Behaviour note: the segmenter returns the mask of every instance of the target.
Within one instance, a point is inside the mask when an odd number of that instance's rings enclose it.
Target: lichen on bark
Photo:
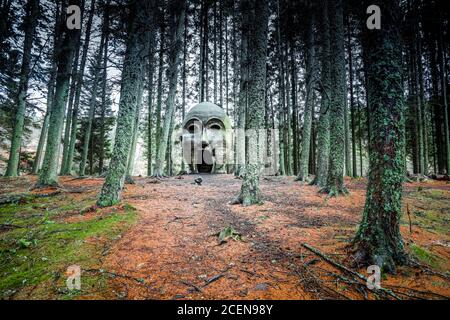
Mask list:
[[[396,1],[385,0],[380,2],[384,10],[383,26],[381,30],[365,30],[362,47],[367,55],[368,101],[370,120],[370,134],[369,157],[370,165],[366,201],[363,217],[354,241],[356,261],[368,265],[378,265],[388,272],[395,272],[396,264],[403,264],[406,260],[403,242],[399,228],[402,204],[402,184],[404,180],[405,166],[405,128],[401,56],[401,45],[399,7]]]

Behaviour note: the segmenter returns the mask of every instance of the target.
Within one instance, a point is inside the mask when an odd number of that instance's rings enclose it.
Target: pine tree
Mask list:
[[[65,108],[67,100],[72,65],[80,30],[75,28],[70,30],[66,28],[65,34],[56,58],[57,64],[57,74],[55,88],[54,99],[52,103],[52,108],[49,120],[49,124],[45,155],[43,164],[36,187],[42,187],[58,185],[58,158],[60,139],[62,131]],[[75,5],[80,6],[80,0],[70,0],[68,5]]]
[[[18,169],[20,153],[24,123],[26,107],[26,99],[30,74],[31,62],[33,43],[35,37],[35,33],[39,12],[39,0],[31,0],[27,2],[26,9],[26,15],[23,22],[25,35],[22,57],[22,61],[19,84],[16,98],[17,106],[14,127],[9,156],[8,164],[5,176],[12,177],[18,176]]]
[[[326,193],[330,196],[336,196],[342,193],[346,195],[347,191],[344,185],[343,177],[344,173],[345,151],[345,130],[346,95],[344,39],[343,12],[342,0],[331,0],[329,9],[331,45],[331,81],[332,85],[331,90],[330,112],[329,116],[330,126],[330,148],[328,174],[326,185],[321,191]]]
[[[316,62],[314,45],[315,41],[314,26],[315,22],[315,18],[313,10],[311,10],[308,22],[308,24],[305,36],[306,52],[306,92],[305,107],[303,128],[302,135],[302,142],[299,174],[297,178],[297,181],[305,182],[308,177],[309,162],[310,156],[311,132],[314,106],[313,103],[313,91],[315,84],[315,66]]]
[[[56,80],[57,65],[56,61],[57,51],[60,47],[60,43],[62,40],[62,31],[64,28],[64,6],[62,2],[56,6],[55,21],[53,36],[53,47],[50,54],[50,62],[51,66],[49,72],[49,80],[47,85],[46,110],[44,117],[35,158],[32,170],[32,174],[37,174],[41,167],[48,130],[49,121],[50,117],[54,94],[54,88]]]
[[[364,30],[363,48],[367,56],[366,63],[367,77],[368,103],[371,127],[369,152],[370,162],[369,179],[367,188],[366,203],[361,224],[354,240],[356,251],[355,256],[357,261],[369,265],[377,265],[388,272],[394,272],[396,264],[402,264],[405,260],[405,256],[403,243],[399,228],[402,204],[402,184],[404,180],[405,169],[404,164],[405,128],[403,92],[401,72],[401,56],[400,15],[399,1],[383,0],[379,4],[383,9],[383,21],[381,30]],[[363,4],[370,5],[368,0]]]
[[[102,207],[110,206],[116,204],[120,201],[123,187],[125,179],[132,138],[130,134],[132,131],[137,105],[137,91],[144,75],[146,52],[145,50],[149,29],[153,26],[148,24],[148,17],[155,8],[155,0],[147,2],[135,0],[128,1],[129,9],[126,50],[122,73],[121,90],[114,147],[112,156],[106,176],[105,181],[102,187],[97,204]]]
[[[320,31],[321,53],[320,59],[321,61],[321,102],[317,132],[317,169],[316,176],[312,184],[322,187],[326,186],[329,162],[328,164],[330,144],[330,126],[329,122],[331,89],[332,83],[331,84],[330,48],[331,44],[330,39],[329,8],[328,1],[324,0],[321,4],[322,11],[320,17]]]
[[[259,187],[259,176],[262,169],[262,150],[264,150],[266,138],[264,134],[264,111],[266,80],[266,70],[268,19],[269,15],[268,0],[245,0],[249,6],[243,6],[246,10],[242,12],[244,17],[248,17],[248,21],[254,21],[253,27],[248,33],[248,71],[249,75],[246,88],[247,104],[245,123],[246,136],[247,140],[246,159],[243,181],[240,193],[235,201],[237,203],[241,203],[245,206],[247,206],[262,202],[262,198]]]
[[[75,146],[78,124],[78,119],[81,95],[83,86],[85,68],[87,60],[90,42],[91,32],[93,22],[94,12],[96,1],[92,0],[89,12],[88,19],[86,26],[85,37],[83,45],[83,51],[78,71],[74,76],[76,83],[73,108],[72,113],[67,115],[68,119],[70,116],[70,133],[70,141],[64,141],[63,156],[63,161],[61,167],[61,174],[66,175],[71,173],[73,163]],[[66,129],[69,129],[68,125]]]
[[[166,103],[166,110],[162,133],[160,137],[158,154],[156,154],[154,175],[160,178],[163,174],[163,164],[170,138],[169,135],[174,116],[175,106],[175,98],[177,87],[182,41],[181,41],[183,32],[185,16],[185,0],[169,0],[170,20],[170,29],[171,45],[169,51],[169,67],[168,71],[169,91]]]

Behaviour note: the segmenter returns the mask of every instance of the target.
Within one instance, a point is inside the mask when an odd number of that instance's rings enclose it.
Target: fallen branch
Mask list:
[[[201,293],[202,291],[199,287],[189,282],[182,280],[181,283],[189,287],[191,287],[196,291]]]
[[[416,293],[425,296],[432,296],[443,299],[449,299],[449,297],[430,291],[424,291],[411,288],[394,285],[388,285],[391,290],[399,294],[402,294],[411,297],[419,299],[426,299],[423,297],[418,296],[399,290],[407,290],[411,292],[412,293]]]
[[[203,288],[214,282],[218,280],[224,276],[223,274],[219,274],[215,276],[214,276],[211,278],[207,280],[206,281],[204,285],[201,287]]]
[[[426,273],[430,275],[433,275],[438,276],[448,281],[450,281],[450,276],[447,275],[436,271],[431,270],[428,266],[421,264],[418,262],[414,260],[410,259],[409,263],[414,266],[420,268]]]
[[[88,272],[103,274],[109,275],[109,276],[122,278],[135,281],[142,285],[146,286],[147,288],[151,287],[149,285],[145,284],[145,280],[141,278],[138,278],[131,276],[123,274],[119,274],[117,273],[111,272],[101,269],[87,269],[82,271]]]
[[[324,259],[325,261],[341,270],[346,272],[362,280],[366,283],[367,283],[367,278],[362,275],[359,273],[350,269],[343,265],[336,262],[321,252],[319,250],[312,247],[307,244],[303,243],[302,246],[312,252]],[[390,290],[384,288],[380,288],[376,290],[377,292],[379,291],[398,300],[401,300],[397,295]],[[373,292],[376,291],[374,290],[376,289],[370,290],[372,289],[368,289]]]

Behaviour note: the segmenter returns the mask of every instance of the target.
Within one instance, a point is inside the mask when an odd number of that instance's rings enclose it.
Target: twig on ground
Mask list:
[[[411,235],[412,233],[412,228],[411,217],[409,208],[409,204],[407,204],[407,212],[409,223],[409,229]]]
[[[214,282],[218,280],[224,276],[224,274],[219,274],[215,276],[214,276],[211,278],[207,280],[206,281],[204,285],[201,287],[203,288]]]
[[[132,280],[150,289],[150,286],[146,284],[144,279],[131,276],[123,274],[119,274],[114,272],[110,272],[102,269],[87,269],[82,271],[94,273],[105,274],[114,277],[124,278],[125,279]]]
[[[180,281],[180,282],[185,285],[191,287],[196,291],[198,292],[202,292],[201,288],[200,288],[197,286],[187,281],[183,280]]]

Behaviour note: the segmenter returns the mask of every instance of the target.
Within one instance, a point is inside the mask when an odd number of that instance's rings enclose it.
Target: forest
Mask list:
[[[85,0],[0,0],[0,265],[0,300],[53,299],[132,299],[401,300],[450,299],[450,132],[449,127],[450,11],[444,0]]]

